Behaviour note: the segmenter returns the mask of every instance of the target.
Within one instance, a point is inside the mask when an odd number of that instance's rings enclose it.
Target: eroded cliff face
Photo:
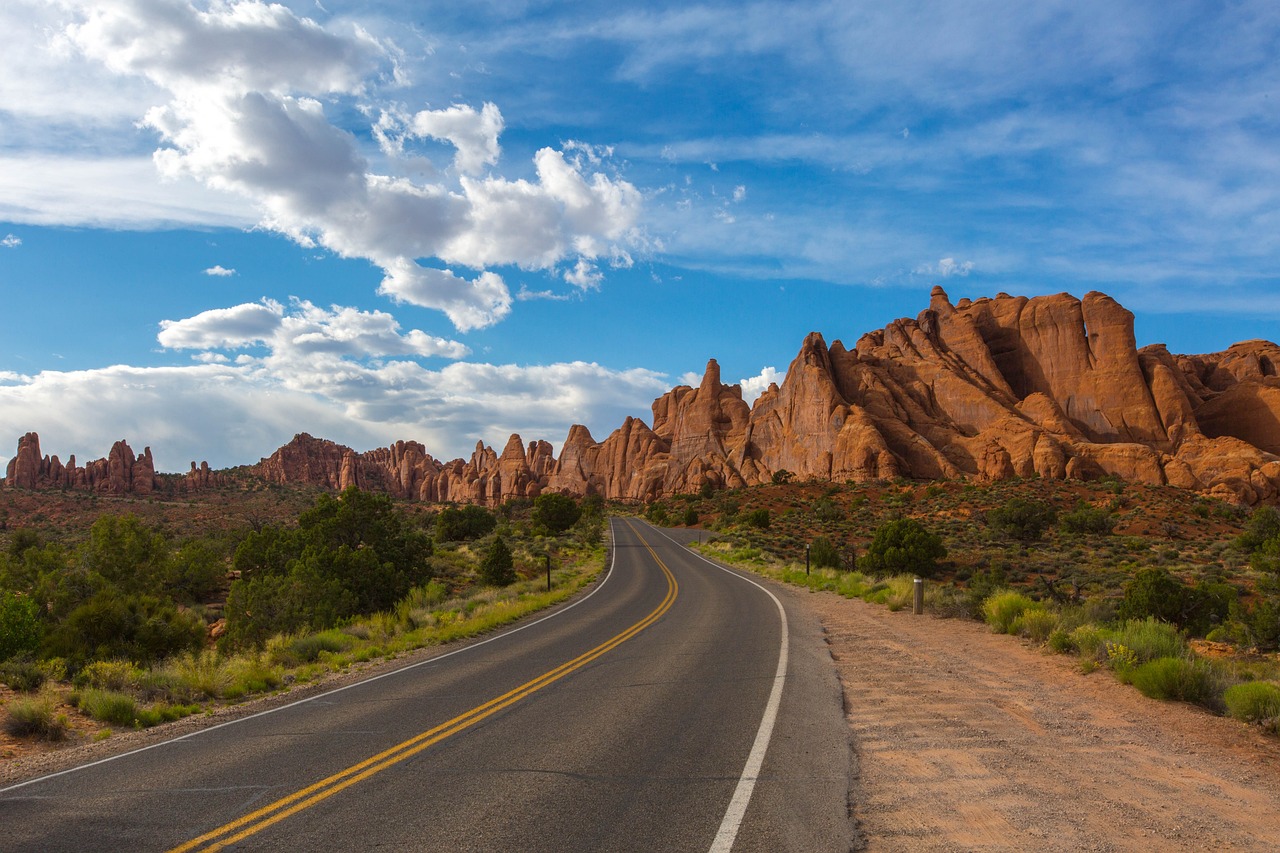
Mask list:
[[[571,432],[548,489],[642,500],[700,488],[765,483],[782,469],[802,478],[862,481],[900,477],[1003,479],[1030,477],[1091,479],[1110,474],[1133,482],[1175,485],[1247,504],[1280,498],[1280,346],[1252,340],[1213,355],[1173,356],[1162,346],[1136,347],[1132,314],[1106,295],[983,298],[953,305],[944,290],[934,288],[928,310],[862,336],[852,349],[814,333],[807,337],[781,384],[772,386],[748,409],[738,388],[721,384],[718,365],[710,361],[699,388],[677,387],[654,403],[652,431],[633,420],[598,444],[580,427]]]
[[[492,505],[549,491],[647,501],[670,494],[769,482],[776,472],[841,482],[897,478],[1096,478],[1107,474],[1146,484],[1169,484],[1248,504],[1280,499],[1280,346],[1250,340],[1213,355],[1173,356],[1162,344],[1136,349],[1132,314],[1105,294],[986,298],[953,304],[942,288],[934,288],[928,310],[862,336],[852,349],[813,332],[805,339],[782,384],[772,386],[748,407],[738,386],[722,384],[719,365],[711,359],[697,388],[679,385],[652,403],[652,427],[632,417],[600,442],[583,426],[572,426],[557,459],[550,444],[511,436],[500,454],[480,442],[469,459],[438,463],[420,443],[404,442],[364,453],[303,433],[249,470],[270,481],[341,489],[353,485],[415,500],[472,502]],[[23,489],[54,485],[143,493],[157,483],[149,449],[138,458],[120,441],[107,457],[82,468],[40,455],[38,435],[22,437],[5,482]],[[194,466],[183,482],[190,489],[216,484],[217,473]]]

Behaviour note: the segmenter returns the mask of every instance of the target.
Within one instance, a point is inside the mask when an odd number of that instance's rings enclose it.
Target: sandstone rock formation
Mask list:
[[[145,448],[142,456],[136,456],[124,440],[115,442],[106,458],[90,461],[84,467],[77,466],[74,454],[64,466],[57,456],[42,456],[38,435],[33,432],[23,436],[19,441],[17,452],[7,466],[5,485],[30,489],[43,488],[82,489],[113,495],[133,494],[149,495],[161,485],[154,466],[150,447]]]
[[[9,487],[32,489],[63,489],[91,491],[107,495],[149,495],[164,489],[166,476],[156,472],[150,447],[146,447],[140,456],[136,455],[125,440],[114,443],[107,457],[90,461],[79,467],[73,454],[64,465],[57,455],[41,456],[39,435],[33,432],[25,434],[19,441],[17,451],[8,464],[4,484]],[[198,466],[192,461],[190,473],[183,478],[167,475],[174,488],[192,491],[224,484],[228,479],[224,473],[211,470],[207,461]]]
[[[934,287],[928,310],[861,336],[852,349],[813,332],[805,339],[783,382],[773,385],[748,407],[738,386],[723,385],[716,360],[709,361],[698,387],[678,386],[653,402],[651,426],[630,417],[601,442],[580,424],[570,429],[557,460],[549,443],[510,436],[501,453],[479,442],[469,459],[440,463],[415,441],[363,453],[303,433],[249,470],[268,481],[341,489],[353,485],[415,500],[472,502],[493,505],[550,491],[646,501],[674,493],[766,483],[778,472],[838,482],[898,478],[1093,478],[1109,475],[1140,483],[1173,485],[1248,504],[1280,499],[1280,345],[1250,340],[1213,355],[1172,355],[1162,344],[1136,348],[1132,314],[1105,294],[963,299],[953,305],[944,290]],[[64,486],[116,493],[145,493],[158,485],[149,449],[138,459],[119,441],[108,457],[81,468],[40,455],[39,438],[33,432],[21,438],[5,482],[16,487]],[[197,489],[217,483],[218,473],[193,465],[183,487]]]

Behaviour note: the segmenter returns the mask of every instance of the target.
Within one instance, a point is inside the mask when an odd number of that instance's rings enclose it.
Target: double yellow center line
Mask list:
[[[652,549],[644,543],[666,577],[668,586],[665,598],[651,613],[612,638],[577,657],[491,700],[354,765],[172,849],[169,853],[184,853],[195,850],[216,851],[242,840],[310,807],[347,788],[371,777],[510,706],[595,660],[650,626],[671,608],[678,593],[678,585],[673,575]]]

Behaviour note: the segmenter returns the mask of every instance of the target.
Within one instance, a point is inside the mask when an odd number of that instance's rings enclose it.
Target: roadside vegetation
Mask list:
[[[937,616],[983,620],[995,631],[1021,637],[1052,652],[1077,656],[1082,673],[1104,670],[1155,699],[1190,702],[1280,734],[1280,514],[1271,506],[1246,509],[1171,488],[1136,486],[1109,479],[1090,483],[1033,480],[988,484],[950,482],[857,484],[795,483],[786,478],[770,486],[698,493],[655,502],[643,510],[650,521],[668,525],[696,515],[702,527],[719,534],[694,547],[718,559],[786,582],[860,598],[895,610],[912,606],[914,577],[925,577],[925,610]]]
[[[424,507],[351,488],[339,495],[319,494],[293,518],[253,516],[240,524],[183,539],[131,512],[99,514],[77,537],[72,523],[61,533],[5,523],[0,543],[0,684],[4,685],[0,727],[11,737],[51,741],[109,736],[112,730],[148,727],[426,647],[480,634],[569,597],[597,576],[605,563],[604,503],[552,495],[510,502],[494,510],[471,506]]]

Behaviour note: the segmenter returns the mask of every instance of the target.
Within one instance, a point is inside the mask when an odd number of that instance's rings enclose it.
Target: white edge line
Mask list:
[[[610,516],[611,547],[612,553],[609,568],[603,581],[585,596],[570,604],[536,620],[458,649],[381,674],[273,708],[204,728],[167,740],[8,786],[0,789],[0,795],[23,787],[84,770],[154,749],[176,743],[229,726],[297,707],[306,703],[386,678],[399,675],[416,668],[434,663],[508,637],[565,613],[594,596],[612,577],[617,554],[616,539],[613,535],[614,519]]]
[[[752,747],[734,793],[708,853],[730,853],[743,821],[764,761],[779,710],[788,667],[789,653],[789,626],[785,610],[779,599],[768,589],[754,580],[716,563],[683,545],[660,529],[649,525],[661,535],[709,565],[758,588],[772,599],[779,612],[781,624],[781,638],[779,656],[772,689]]]

